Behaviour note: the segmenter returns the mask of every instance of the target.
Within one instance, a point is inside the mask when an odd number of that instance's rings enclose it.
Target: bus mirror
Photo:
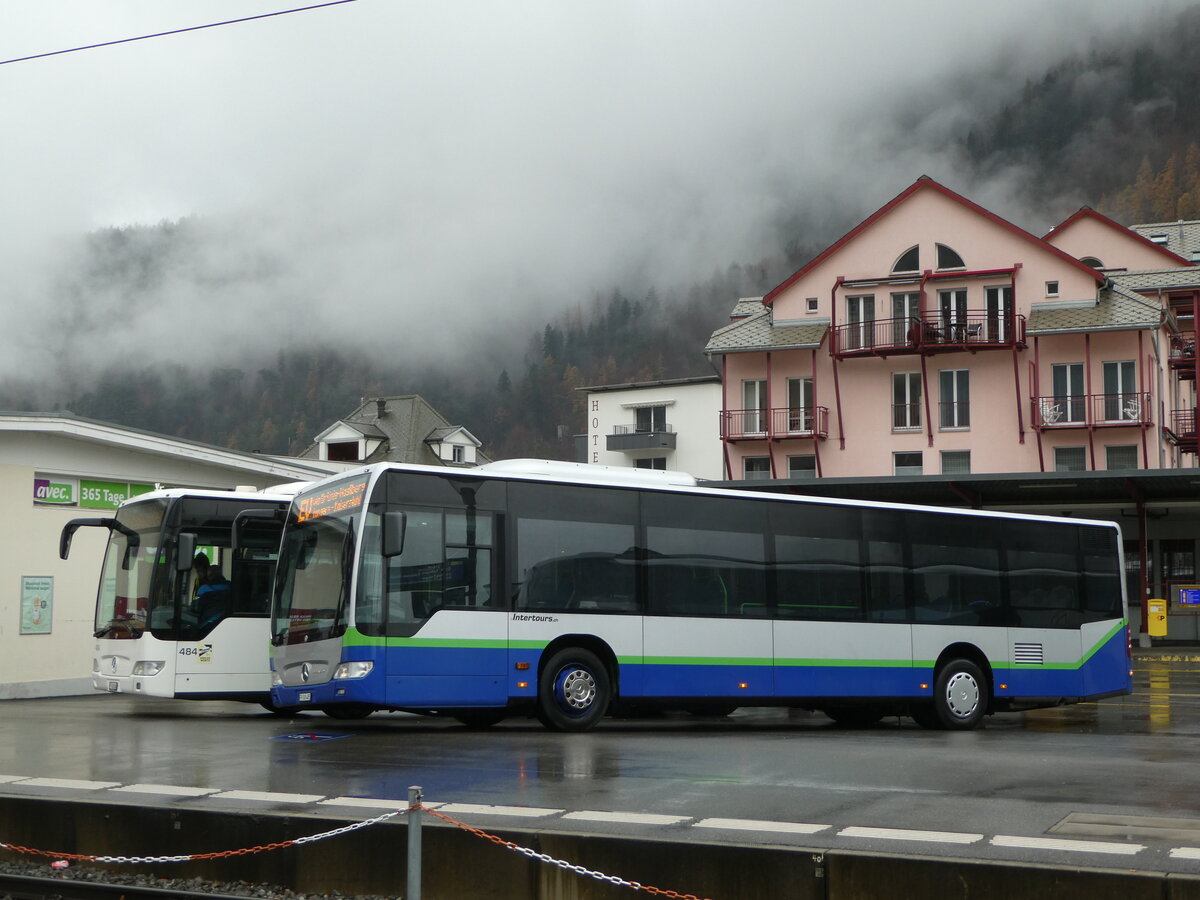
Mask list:
[[[111,530],[115,524],[115,520],[110,518],[77,518],[69,521],[63,528],[60,534],[60,540],[59,555],[62,560],[68,559],[73,536],[80,527],[104,527]]]
[[[404,548],[405,536],[407,521],[406,513],[399,511],[384,512],[383,518],[382,539],[382,554],[385,558],[389,558],[401,555]]]
[[[197,537],[194,533],[180,532],[177,539],[176,569],[181,572],[187,571],[192,567],[197,547]]]

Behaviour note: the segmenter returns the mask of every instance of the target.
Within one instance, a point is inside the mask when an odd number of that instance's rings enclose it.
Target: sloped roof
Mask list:
[[[327,476],[330,471],[319,464],[309,465],[304,460],[239,451],[84,417],[65,411],[49,413],[6,411],[0,413],[0,431],[58,435],[69,439],[164,457],[184,456],[208,464],[233,470],[291,480],[313,480]]]
[[[736,302],[730,315],[732,319],[743,318],[754,314],[763,308],[763,297],[755,297],[741,298]]]
[[[1190,266],[1190,267],[1155,270],[1146,270],[1130,272],[1113,272],[1108,274],[1112,281],[1129,290],[1138,291],[1154,291],[1160,289],[1169,290],[1193,288],[1200,288],[1200,267]]]
[[[1134,231],[1146,237],[1152,243],[1156,243],[1151,239],[1157,235],[1165,235],[1167,240],[1166,245],[1167,250],[1189,261],[1193,252],[1200,251],[1200,220],[1179,220],[1171,222],[1137,224],[1129,227]]]
[[[1120,285],[1113,284],[1100,290],[1098,302],[1094,305],[1033,303],[1027,326],[1027,335],[1155,328],[1162,324],[1162,310],[1161,306]]]
[[[1162,254],[1164,258],[1178,265],[1193,266],[1191,262],[1165,246],[1150,240],[1136,229],[1145,226],[1133,226],[1128,228],[1085,205],[1041,238],[1046,241],[1053,235],[1060,234],[1083,219],[1090,219],[1108,227]]]
[[[933,190],[994,223],[1042,250],[1057,257],[1065,263],[1087,273],[1100,284],[1104,283],[1104,275],[1084,264],[1070,255],[940,184],[927,176],[922,176],[915,182],[806,264],[765,295],[763,299],[765,305],[770,306],[777,296],[872,225],[919,191]]]
[[[437,430],[448,429],[448,434],[461,429],[475,440],[466,429],[452,424],[418,394],[363,399],[358,408],[339,421],[368,437],[381,441],[364,462],[369,463],[385,461],[433,465],[445,465],[445,461],[437,457],[426,440]],[[318,442],[314,442],[302,455],[308,458],[319,457]],[[477,455],[482,463],[490,460],[481,451]]]
[[[790,349],[810,349],[819,347],[828,328],[827,324],[773,326],[771,309],[763,308],[756,314],[736,321],[715,331],[704,349],[707,354],[720,354]]]
[[[451,425],[444,427],[436,428],[431,432],[424,439],[426,443],[439,443],[456,434],[460,433],[467,437],[477,448],[482,444],[471,432],[461,425]]]

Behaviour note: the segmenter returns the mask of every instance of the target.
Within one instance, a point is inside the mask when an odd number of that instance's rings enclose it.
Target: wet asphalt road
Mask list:
[[[317,714],[282,718],[242,704],[147,701],[118,696],[7,701],[0,705],[0,794],[77,796],[150,785],[262,793],[259,799],[229,793],[184,797],[154,793],[122,794],[122,802],[259,807],[367,816],[372,812],[346,809],[345,798],[368,798],[402,805],[409,785],[421,785],[429,802],[446,804],[477,825],[652,835],[656,837],[867,849],[1200,873],[1200,652],[1166,650],[1137,657],[1134,695],[1058,709],[992,716],[977,732],[930,732],[903,718],[858,731],[839,727],[821,715],[777,709],[744,709],[722,719],[679,715],[611,720],[582,736],[550,733],[532,719],[513,719],[486,731],[471,731],[455,722],[398,714],[377,714],[363,721],[341,722]]]

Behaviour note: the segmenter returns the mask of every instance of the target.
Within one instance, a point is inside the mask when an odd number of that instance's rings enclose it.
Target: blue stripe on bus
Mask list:
[[[503,705],[508,699],[536,697],[540,650],[497,647],[404,646],[353,646],[344,648],[345,660],[374,660],[376,670],[366,678],[299,688],[276,688],[276,702],[282,706],[297,705],[300,692],[311,693],[313,706],[328,702],[354,702],[398,706]],[[805,665],[709,665],[702,663],[621,663],[620,672],[621,695],[629,697],[797,698],[927,698],[932,696],[933,666],[826,664],[815,662]],[[1131,691],[1125,634],[1122,628],[1079,666],[1011,666],[993,671],[995,695],[1002,698],[1045,697],[1083,698]],[[516,671],[514,661],[529,662],[529,670]]]

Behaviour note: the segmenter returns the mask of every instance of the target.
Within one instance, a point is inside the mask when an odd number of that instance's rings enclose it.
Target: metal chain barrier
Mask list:
[[[593,870],[551,856],[520,845],[466,824],[421,803],[419,809],[460,829],[497,845],[537,860],[577,874],[616,885],[676,900],[708,900],[692,894],[687,894],[643,884]]]
[[[393,810],[369,819],[325,832],[284,841],[244,848],[184,855],[143,857],[98,855],[42,850],[0,841],[0,850],[7,850],[25,855],[50,858],[60,861],[131,864],[175,863],[230,858],[300,846],[348,833],[386,821],[404,813],[418,810],[429,814],[451,825],[490,842],[528,857],[586,877],[673,900],[707,900],[696,895],[668,890],[606,874],[522,846],[459,821],[420,802],[415,806]]]
[[[352,832],[394,818],[408,809],[397,809],[366,820],[321,833],[279,842],[245,848],[185,855],[148,857],[109,856],[72,853],[35,849],[0,841],[0,849],[28,855],[80,862],[114,863],[125,864],[172,863],[237,857],[302,845]]]

